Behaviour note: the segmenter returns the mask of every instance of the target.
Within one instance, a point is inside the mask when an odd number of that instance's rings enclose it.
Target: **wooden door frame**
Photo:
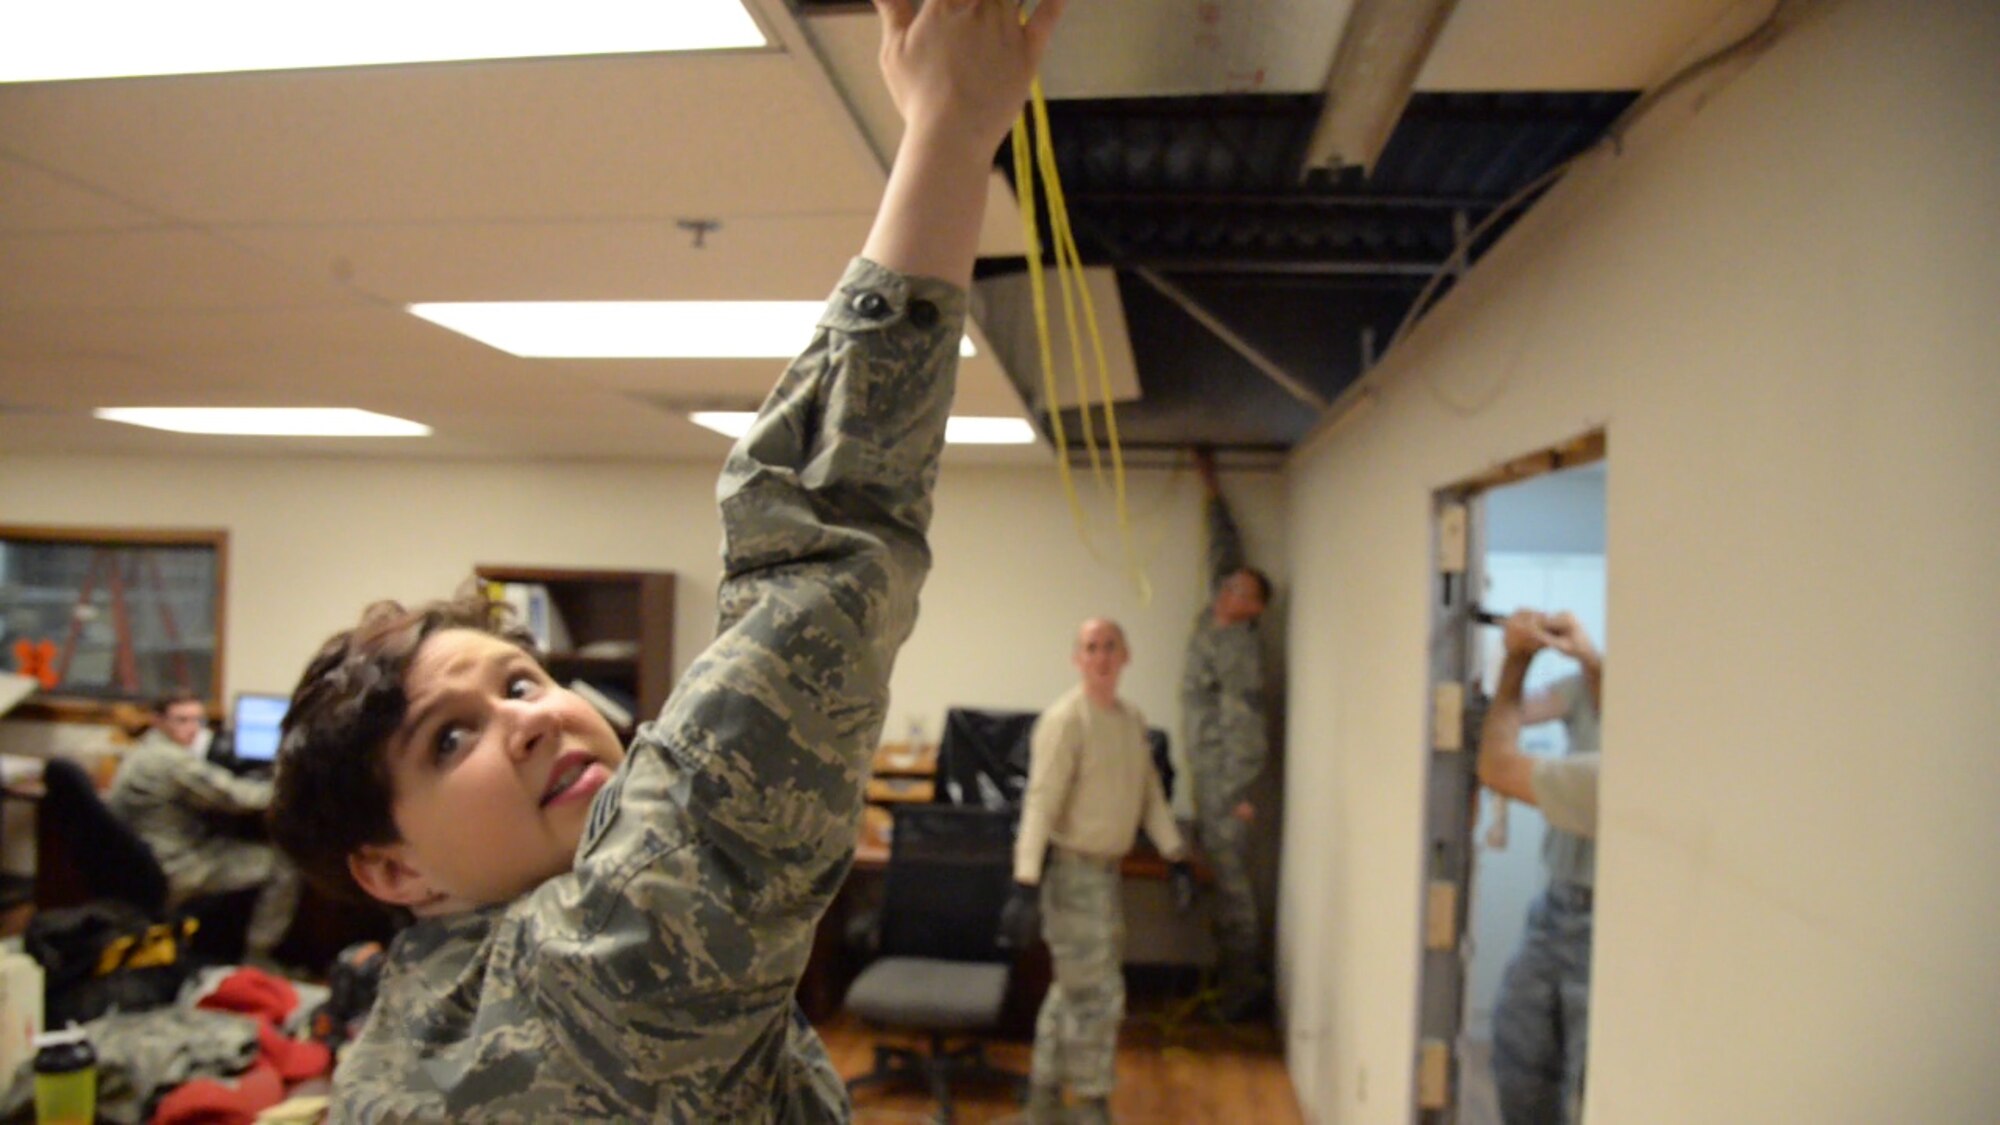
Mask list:
[[[1469,918],[1480,790],[1476,776],[1476,745],[1484,713],[1474,652],[1475,612],[1482,587],[1485,549],[1484,496],[1495,488],[1607,459],[1607,432],[1599,427],[1561,443],[1512,459],[1435,491],[1431,496],[1432,536],[1429,595],[1425,805],[1422,912],[1418,928],[1419,966],[1412,1119],[1422,1125],[1453,1125],[1457,1120],[1459,1081],[1457,1047],[1463,1027]]]

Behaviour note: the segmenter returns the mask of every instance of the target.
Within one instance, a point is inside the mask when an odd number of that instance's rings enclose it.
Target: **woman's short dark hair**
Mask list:
[[[505,606],[492,602],[470,583],[452,597],[409,607],[393,601],[376,602],[364,610],[358,624],[331,637],[312,659],[296,687],[283,723],[273,794],[267,817],[273,842],[318,886],[343,898],[370,901],[349,872],[348,857],[364,845],[393,843],[401,838],[392,816],[393,787],[385,751],[409,707],[403,679],[421,644],[433,634],[450,629],[470,629],[498,637],[541,659],[529,634],[511,621]]]

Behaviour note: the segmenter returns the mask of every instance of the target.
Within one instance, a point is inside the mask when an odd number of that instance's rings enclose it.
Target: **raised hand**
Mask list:
[[[1543,629],[1549,647],[1582,663],[1589,664],[1597,661],[1599,653],[1580,621],[1572,614],[1565,612],[1545,617]]]
[[[1510,655],[1530,656],[1544,648],[1554,646],[1554,639],[1548,630],[1546,617],[1538,611],[1522,609],[1508,616],[1503,625],[1503,644],[1505,652]]]
[[[1014,0],[926,0],[918,10],[911,0],[873,0],[882,18],[881,68],[894,103],[910,128],[940,127],[963,132],[990,157],[1020,110],[1066,0],[1042,0],[1024,22]]]

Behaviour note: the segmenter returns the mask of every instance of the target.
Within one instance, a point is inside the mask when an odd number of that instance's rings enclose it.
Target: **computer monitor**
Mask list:
[[[280,738],[280,725],[291,702],[287,696],[271,694],[239,693],[235,699],[231,723],[233,760],[240,765],[249,766],[271,765],[276,759]]]

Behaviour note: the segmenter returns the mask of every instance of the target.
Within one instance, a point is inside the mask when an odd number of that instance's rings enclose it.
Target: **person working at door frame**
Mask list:
[[[1603,673],[1603,659],[1574,615],[1523,609],[1509,616],[1503,626],[1504,662],[1482,729],[1477,768],[1481,782],[1503,795],[1536,804],[1551,821],[1542,847],[1548,885],[1532,906],[1523,943],[1505,972],[1494,1008],[1494,1079],[1505,1125],[1573,1125],[1580,1117],[1588,1033],[1590,969]],[[1563,720],[1568,734],[1568,757],[1559,761],[1532,758],[1520,752],[1519,737],[1524,725]],[[1582,671],[1524,699],[1526,675],[1533,658],[1546,648],[1577,659]]]
[[[1477,770],[1480,783],[1498,794],[1538,808],[1551,826],[1581,838],[1595,838],[1598,828],[1598,783],[1602,752],[1573,752],[1557,758],[1528,754],[1520,748],[1520,732],[1529,713],[1540,722],[1566,715],[1568,706],[1551,691],[1524,701],[1521,682],[1509,683],[1508,673],[1503,669],[1500,685],[1486,715],[1478,748]],[[1543,645],[1560,649],[1544,629]],[[1521,661],[1521,672],[1524,677],[1528,661]],[[1523,632],[1535,628],[1524,620]]]

